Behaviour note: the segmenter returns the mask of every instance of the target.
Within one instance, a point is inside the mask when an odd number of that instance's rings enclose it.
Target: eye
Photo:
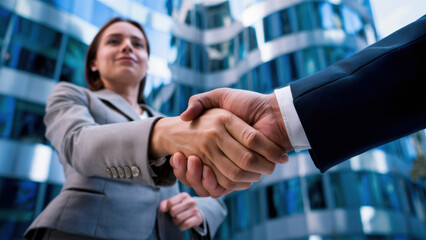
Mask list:
[[[134,46],[141,48],[144,48],[144,45],[140,42],[136,42],[135,41]]]
[[[108,40],[107,43],[107,44],[111,44],[116,45],[114,44],[119,44],[120,41],[119,40],[115,38],[112,38]]]

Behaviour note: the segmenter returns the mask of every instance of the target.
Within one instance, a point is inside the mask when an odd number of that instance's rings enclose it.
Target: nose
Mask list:
[[[125,39],[127,40],[123,41],[122,50],[120,50],[124,53],[133,52],[131,40],[129,39]]]

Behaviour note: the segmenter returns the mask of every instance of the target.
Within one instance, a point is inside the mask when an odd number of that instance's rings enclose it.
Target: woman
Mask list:
[[[89,47],[86,62],[86,79],[90,90],[67,83],[59,83],[54,89],[49,97],[46,108],[45,123],[47,127],[46,136],[58,153],[65,172],[66,181],[61,192],[34,221],[25,234],[27,239],[156,239],[163,229],[156,229],[157,209],[161,201],[161,211],[167,211],[171,214],[173,222],[182,230],[201,226],[197,231],[201,234],[208,229],[210,235],[214,234],[227,211],[219,201],[208,198],[195,198],[195,202],[185,194],[178,195],[178,186],[167,156],[180,151],[186,156],[194,154],[208,160],[211,168],[215,174],[223,179],[221,183],[229,188],[246,188],[252,179],[259,177],[260,173],[273,170],[273,164],[264,158],[255,154],[237,141],[242,139],[231,136],[228,132],[238,135],[240,131],[252,129],[228,112],[219,109],[206,112],[200,119],[192,123],[182,122],[178,117],[164,118],[144,104],[142,94],[148,67],[149,45],[142,27],[137,22],[114,18],[102,27]],[[271,167],[254,172],[240,167],[226,156],[249,153],[256,156],[256,161],[268,161]],[[228,171],[240,170],[239,178],[230,179],[228,173],[212,162],[213,158],[227,165]],[[238,126],[224,124],[230,120]]]

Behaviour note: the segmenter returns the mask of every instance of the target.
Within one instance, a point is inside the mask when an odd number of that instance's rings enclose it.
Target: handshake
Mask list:
[[[276,163],[286,163],[288,159],[287,152],[292,149],[283,120],[278,103],[274,94],[266,95],[248,91],[229,89],[218,89],[191,97],[188,108],[180,117],[160,119],[156,124],[153,133],[151,146],[161,146],[166,150],[156,149],[151,149],[150,153],[154,152],[158,154],[151,157],[160,157],[174,152],[170,163],[177,178],[185,185],[194,189],[198,195],[216,198],[237,190],[241,190],[249,188],[253,182],[259,181],[262,174],[272,174]]]

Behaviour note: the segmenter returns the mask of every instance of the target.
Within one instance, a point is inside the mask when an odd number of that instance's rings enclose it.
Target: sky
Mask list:
[[[380,39],[386,36],[404,26],[416,20],[422,16],[426,14],[426,0],[370,0],[377,32],[378,32]]]

